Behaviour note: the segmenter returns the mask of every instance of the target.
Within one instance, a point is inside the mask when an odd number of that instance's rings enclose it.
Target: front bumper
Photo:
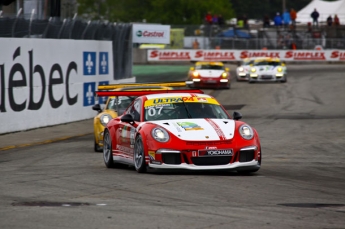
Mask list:
[[[271,82],[282,81],[286,79],[286,74],[250,74],[249,79],[249,81],[254,81],[261,82],[259,81]]]
[[[242,73],[237,73],[237,80],[242,81],[248,81],[249,78],[249,74],[241,72]]]
[[[177,169],[198,170],[234,170],[238,169],[242,171],[249,170],[260,169],[260,165],[257,160],[253,160],[249,162],[237,162],[229,164],[224,165],[204,166],[199,166],[183,163],[177,165],[167,164],[159,164],[161,165],[149,163],[149,167],[157,169]]]
[[[195,87],[225,87],[230,84],[230,79],[211,78],[210,78],[198,78],[185,82],[189,85],[191,85]]]
[[[255,146],[250,146],[248,147],[244,147],[236,151],[232,150],[232,155],[212,156],[200,156],[197,150],[165,150],[149,151],[149,155],[146,159],[149,167],[156,169],[175,169],[198,170],[239,170],[243,171],[250,170],[259,170],[261,163],[261,154],[259,149]]]

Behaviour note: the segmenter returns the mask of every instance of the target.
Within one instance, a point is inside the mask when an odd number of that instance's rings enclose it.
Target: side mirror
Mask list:
[[[283,66],[287,65],[283,62],[281,65],[282,66]]]
[[[194,67],[190,67],[190,70],[193,71],[196,69]]]
[[[236,120],[240,120],[242,117],[241,113],[234,111],[233,114],[233,119]]]
[[[225,68],[225,71],[228,72],[231,70],[229,68]]]
[[[130,124],[134,123],[134,120],[132,115],[130,114],[126,114],[122,116],[121,119],[122,122],[130,123]]]
[[[253,65],[254,64],[250,64],[251,68]]]
[[[92,109],[97,111],[100,112],[102,110],[100,104],[96,104],[92,106]]]

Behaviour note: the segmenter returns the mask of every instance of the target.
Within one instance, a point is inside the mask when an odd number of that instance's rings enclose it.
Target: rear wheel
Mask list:
[[[135,168],[138,173],[142,173],[146,172],[146,167],[145,156],[144,147],[143,143],[142,138],[139,134],[136,138],[135,142],[134,151],[134,164]]]
[[[116,165],[113,160],[112,150],[112,146],[111,139],[109,131],[105,131],[104,133],[104,137],[103,154],[104,162],[107,168],[112,168],[116,167]]]

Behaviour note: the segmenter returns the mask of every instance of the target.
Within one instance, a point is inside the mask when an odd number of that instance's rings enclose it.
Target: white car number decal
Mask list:
[[[155,116],[158,109],[158,115],[162,113],[161,112],[163,108],[163,106],[160,107],[155,107],[157,108],[151,107],[149,108],[148,113],[149,116]]]

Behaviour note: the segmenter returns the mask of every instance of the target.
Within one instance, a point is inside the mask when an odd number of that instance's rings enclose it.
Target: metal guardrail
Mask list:
[[[131,33],[132,29],[132,25],[127,23],[114,23],[98,21],[85,21],[77,18],[77,14],[72,18],[49,18],[49,20],[35,19],[35,13],[33,9],[30,19],[24,18],[20,9],[15,17],[0,17],[0,37],[33,38],[56,39],[96,40],[108,40],[113,42],[113,59],[114,79],[116,80],[128,78],[132,77],[132,37]]]

